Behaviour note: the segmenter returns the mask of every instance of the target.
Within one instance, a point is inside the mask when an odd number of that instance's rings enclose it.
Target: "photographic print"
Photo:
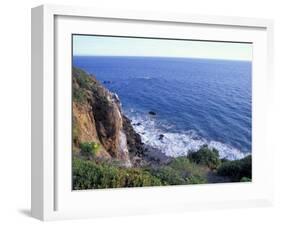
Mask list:
[[[252,178],[252,43],[246,43],[156,38],[105,36],[96,35],[72,34],[72,190],[136,187],[243,182],[251,182]]]

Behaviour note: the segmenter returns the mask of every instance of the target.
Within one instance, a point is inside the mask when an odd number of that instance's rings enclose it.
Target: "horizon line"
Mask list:
[[[136,57],[153,58],[174,58],[191,59],[214,60],[232,61],[237,61],[252,62],[252,60],[244,59],[240,59],[222,58],[211,58],[199,57],[195,57],[173,56],[160,56],[154,55],[156,56],[148,55],[150,56],[142,55],[73,55],[73,57]]]

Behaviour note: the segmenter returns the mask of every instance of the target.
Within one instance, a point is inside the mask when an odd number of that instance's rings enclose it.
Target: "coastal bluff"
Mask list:
[[[111,92],[100,83],[95,77],[80,69],[74,67],[72,72],[73,86],[73,102],[72,104],[73,114],[72,118],[73,122],[73,153],[77,156],[83,156],[81,145],[93,145],[98,147],[98,151],[95,153],[95,157],[104,160],[118,160],[123,166],[130,167],[134,164],[141,149],[143,149],[140,136],[134,130],[129,119],[123,115],[120,101],[117,94]]]

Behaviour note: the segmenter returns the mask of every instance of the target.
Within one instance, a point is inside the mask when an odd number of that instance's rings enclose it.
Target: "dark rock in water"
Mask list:
[[[141,125],[140,121],[139,123],[135,123],[132,125],[136,126],[140,126]]]
[[[141,136],[136,132],[135,131],[130,121],[125,115],[122,115],[123,121],[123,125],[124,131],[126,135],[127,139],[127,143],[128,149],[131,155],[136,155],[140,156],[143,154],[144,150],[143,144],[141,140]]]
[[[152,111],[147,112],[151,115],[155,115],[157,114],[153,111]]]
[[[104,82],[103,80],[103,84],[111,84],[113,82],[109,80],[105,80]]]
[[[159,140],[163,140],[164,136],[165,135],[161,134],[159,136]]]

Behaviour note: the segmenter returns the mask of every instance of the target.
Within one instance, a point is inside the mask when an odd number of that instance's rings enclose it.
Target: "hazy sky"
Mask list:
[[[236,43],[213,42],[178,40],[149,39],[143,38],[131,38],[115,37],[95,36],[73,35],[73,55],[76,56],[78,55],[91,56],[101,55],[106,56],[150,56],[173,57],[207,58],[216,59],[241,60],[252,60],[252,44]]]

